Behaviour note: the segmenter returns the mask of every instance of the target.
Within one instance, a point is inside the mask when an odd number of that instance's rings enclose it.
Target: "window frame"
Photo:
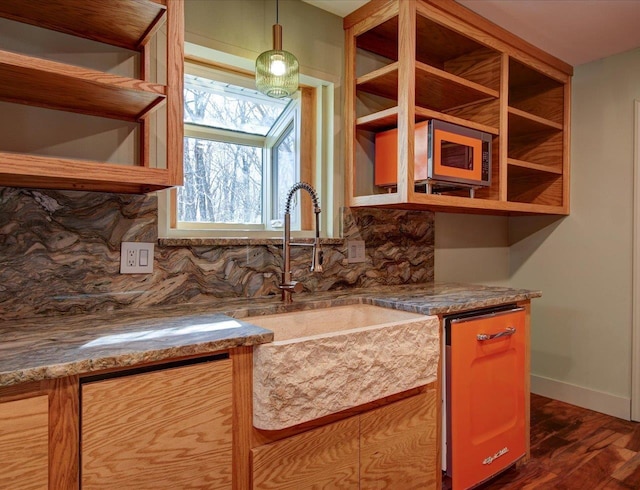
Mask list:
[[[171,210],[172,216],[176,224],[175,228],[179,230],[233,230],[262,231],[264,228],[264,224],[238,223],[219,223],[209,222],[205,223],[197,222],[184,222],[178,221],[177,216],[178,197],[176,191],[175,204]],[[211,139],[211,141],[249,146],[261,149],[263,154],[263,148],[261,144],[247,144],[253,142],[256,138],[241,139],[237,138],[230,139]],[[185,124],[185,137],[190,137],[192,133],[187,134],[187,124]],[[264,202],[264,191],[261,197]],[[192,134],[202,134],[201,132]],[[210,139],[205,137],[200,139]],[[264,182],[264,174],[262,179]],[[264,216],[264,208],[262,213]]]
[[[290,130],[295,132],[294,145],[297,162],[294,182],[298,182],[309,175],[303,175],[302,165],[303,153],[301,146],[302,104],[300,94],[295,94],[296,104],[288,106],[278,119],[266,136],[264,149],[265,153],[264,158],[269,175],[267,175],[270,191],[269,195],[264,194],[265,204],[265,214],[267,221],[266,230],[282,230],[284,224],[280,217],[274,215],[274,210],[277,206],[278,194],[274,190],[277,186],[275,179],[278,169],[278,164],[276,156],[276,149],[286,137]],[[295,217],[292,216],[292,230],[300,231],[300,206],[294,206]],[[293,223],[298,223],[294,227]]]

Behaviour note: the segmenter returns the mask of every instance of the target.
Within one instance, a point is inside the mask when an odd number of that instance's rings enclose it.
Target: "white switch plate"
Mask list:
[[[152,273],[153,271],[154,243],[132,242],[121,242],[121,255],[120,274]]]
[[[360,263],[366,261],[365,246],[365,242],[362,240],[348,240],[347,243],[347,263]]]

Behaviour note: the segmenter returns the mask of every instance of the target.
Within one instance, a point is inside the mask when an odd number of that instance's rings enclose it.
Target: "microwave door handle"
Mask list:
[[[516,333],[516,329],[513,327],[507,327],[505,330],[494,334],[484,334],[482,333],[477,335],[477,341],[486,341],[496,339],[501,337],[510,336],[514,335]]]

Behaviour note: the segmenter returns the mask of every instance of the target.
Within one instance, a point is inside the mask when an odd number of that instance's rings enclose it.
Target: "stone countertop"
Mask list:
[[[435,283],[418,288],[398,288],[394,291],[389,291],[388,294],[372,296],[371,303],[379,306],[395,308],[427,315],[443,315],[507,304],[541,297],[542,293],[538,291],[502,287],[447,283]]]
[[[541,292],[500,287],[445,283],[388,286],[364,289],[321,292],[294,295],[294,304],[284,306],[278,298],[224,299],[216,298],[207,304],[154,307],[135,311],[118,311],[102,314],[83,314],[0,322],[0,387],[78,374],[85,374],[113,368],[127,367],[188,356],[201,355],[240,346],[249,346],[273,341],[272,332],[250,324],[250,316],[360,303],[405,310],[428,315],[440,315],[482,308],[540,297]]]
[[[169,310],[163,308],[142,310],[135,312],[114,312],[109,314],[64,316],[5,322],[0,322],[0,387],[70,375],[90,373],[106,369],[131,366],[195,355],[203,355],[235,347],[273,341],[273,332],[219,313],[207,313],[196,308]]]
[[[456,283],[431,283],[417,285],[383,286],[368,288],[308,293],[293,295],[294,301],[291,305],[285,305],[277,300],[237,300],[232,304],[226,304],[225,313],[236,318],[244,318],[251,322],[247,317],[334,306],[362,303],[403,310],[428,315],[442,315],[512,303],[537,298],[543,296],[540,291],[502,287]]]

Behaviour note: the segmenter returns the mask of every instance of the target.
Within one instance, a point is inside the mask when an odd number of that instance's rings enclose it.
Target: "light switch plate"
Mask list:
[[[361,263],[366,261],[365,244],[364,240],[348,240],[347,243],[347,263]]]
[[[121,242],[121,255],[120,274],[152,273],[153,271],[154,243],[132,242]]]

